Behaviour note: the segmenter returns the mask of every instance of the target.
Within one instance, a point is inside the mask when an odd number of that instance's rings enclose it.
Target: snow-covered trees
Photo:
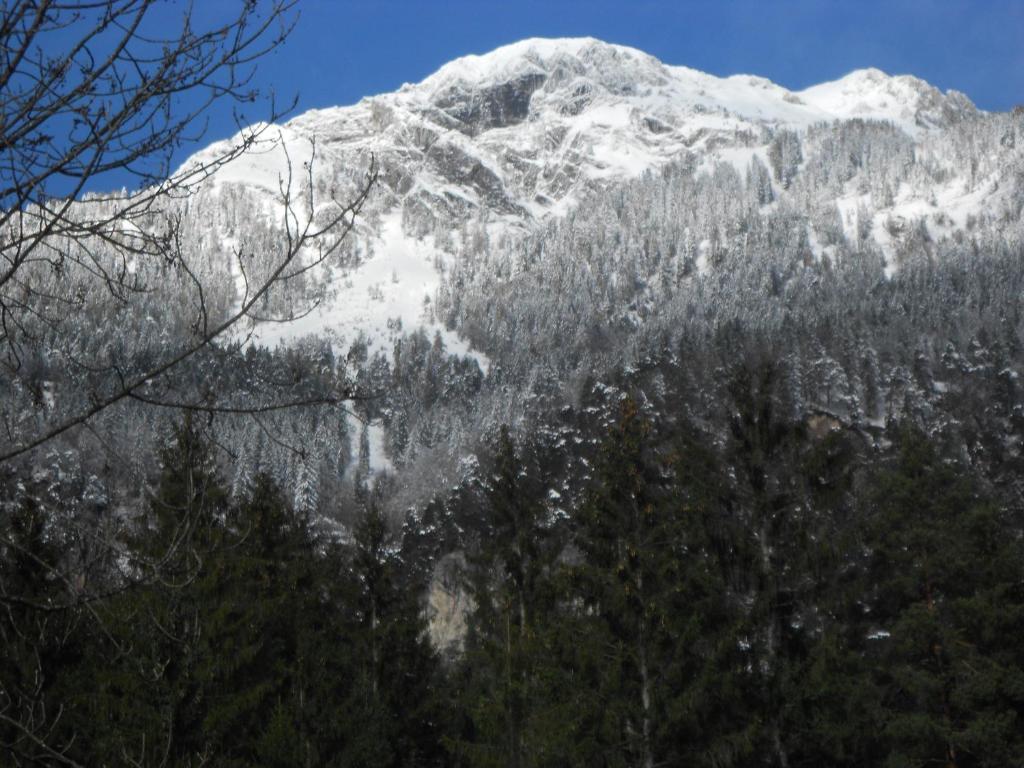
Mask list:
[[[4,48],[12,52],[2,76],[6,84],[0,106],[0,224],[4,231],[0,277],[0,385],[5,390],[0,462],[9,461],[76,427],[91,426],[99,413],[123,401],[215,411],[245,407],[224,401],[230,393],[195,387],[181,369],[227,354],[227,334],[247,318],[280,316],[264,301],[283,286],[298,285],[308,272],[338,250],[373,182],[373,170],[349,198],[313,199],[310,166],[287,162],[278,202],[285,213],[283,229],[261,248],[239,245],[228,268],[207,259],[186,200],[204,181],[262,140],[265,126],[243,130],[238,137],[171,174],[172,152],[201,125],[208,110],[256,99],[246,71],[259,56],[274,47],[290,29],[292,3],[287,0],[245,3],[223,25],[205,25],[185,8],[177,28],[158,30],[156,3],[146,0],[38,4],[27,0],[6,5],[0,14]],[[139,189],[108,195],[80,196],[103,173],[117,170],[135,175]],[[321,393],[320,400],[338,399],[338,393]],[[260,250],[262,268],[253,261],[253,250]]]
[[[776,135],[768,147],[768,157],[776,180],[781,184],[784,189],[788,189],[794,180],[797,171],[803,160],[799,135],[789,130],[783,130]]]

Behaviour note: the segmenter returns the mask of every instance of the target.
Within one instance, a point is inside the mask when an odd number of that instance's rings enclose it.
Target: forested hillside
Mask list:
[[[43,198],[10,208],[1,250],[15,278],[0,283],[0,763],[17,765],[656,766],[1024,766],[1024,715],[1024,112],[983,113],[960,94],[870,69],[796,93],[753,76],[722,78],[664,64],[636,50],[588,40],[532,40],[453,62],[423,82],[346,107],[305,113],[283,126],[259,125],[197,154],[173,175],[188,193],[125,192],[66,201],[54,234]]]
[[[350,544],[323,535],[263,473],[235,501],[197,424],[187,418],[164,449],[154,493],[115,552],[89,544],[100,531],[60,530],[63,500],[29,485],[9,514],[3,573],[7,609],[2,617],[5,750],[16,763],[227,765],[848,765],[944,762],[961,766],[1013,766],[1024,752],[1021,633],[1024,629],[1024,523],[1016,495],[906,419],[867,435],[826,416],[796,422],[779,406],[780,371],[763,352],[752,351],[722,379],[724,409],[713,423],[687,413],[688,381],[678,364],[662,360],[595,390],[579,410],[562,411],[557,423],[514,440],[503,428],[464,486],[410,514],[399,532],[387,524],[372,494],[357,508]],[[465,632],[440,649],[430,642],[422,595],[444,589],[463,596]],[[45,745],[27,738],[5,719],[15,715],[47,722]],[[458,546],[441,584],[431,564]],[[86,588],[103,599],[81,603],[72,597]],[[571,500],[551,488],[568,484],[576,490]]]

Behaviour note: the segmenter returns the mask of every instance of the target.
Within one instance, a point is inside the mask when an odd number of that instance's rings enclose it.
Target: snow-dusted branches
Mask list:
[[[275,241],[264,245],[258,271],[246,263],[239,248],[233,273],[239,298],[231,299],[226,273],[192,237],[187,212],[190,203],[217,171],[272,137],[272,123],[284,113],[270,98],[267,119],[176,171],[171,168],[172,152],[202,135],[209,111],[252,102],[261,96],[251,83],[255,60],[285,39],[295,19],[294,0],[255,0],[239,3],[226,19],[223,6],[212,12],[179,11],[151,0],[95,0],[57,3],[20,0],[0,8],[0,352],[0,377],[8,391],[0,428],[0,464],[25,453],[125,400],[216,410],[222,394],[205,387],[199,395],[171,376],[202,350],[212,355],[238,338],[229,332],[243,322],[278,319],[265,311],[274,288],[302,277],[335,254],[350,232],[376,178],[374,165],[347,198],[318,199],[312,185],[314,151],[299,172],[288,157],[275,205],[284,213]],[[139,189],[106,195],[81,194],[110,171],[129,172]],[[59,403],[39,380],[40,369],[59,366],[64,378],[76,381]],[[162,315],[186,324],[185,333],[167,333],[144,344],[126,343],[122,336],[152,334]],[[259,403],[261,409],[312,399],[307,392],[293,393],[279,401]],[[334,392],[316,401],[341,400],[346,393]],[[116,341],[97,341],[109,328]],[[43,406],[29,416],[25,402]],[[224,407],[234,413],[243,407],[236,402]],[[245,118],[235,110],[239,127]]]

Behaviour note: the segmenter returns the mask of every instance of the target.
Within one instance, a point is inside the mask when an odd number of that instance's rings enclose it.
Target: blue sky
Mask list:
[[[344,104],[424,78],[448,60],[470,53],[481,53],[525,37],[590,36],[643,49],[667,63],[684,65],[719,75],[746,73],[761,75],[793,89],[839,77],[853,69],[872,65],[893,74],[912,73],[943,89],[963,90],[983,109],[1006,109],[1024,101],[1024,0],[695,0],[654,1],[568,0],[493,2],[486,0],[344,2],[340,0],[301,0],[299,24],[286,46],[262,65],[262,76],[284,93],[290,88],[300,93],[300,108]]]
[[[670,64],[681,64],[719,75],[746,73],[761,75],[793,90],[838,77],[854,69],[873,65],[892,74],[913,73],[941,88],[962,90],[983,109],[1005,110],[1024,101],[1024,0],[617,0],[516,0],[299,0],[299,19],[290,39],[260,62],[255,82],[287,99],[298,95],[296,114],[306,109],[355,103],[362,97],[396,89],[404,82],[417,82],[449,60],[470,53],[481,53],[526,37],[588,36],[637,47]],[[202,144],[232,134],[230,107],[213,114]],[[230,0],[200,0],[194,4],[197,14],[224,15]],[[183,0],[174,0],[160,11],[180,16]],[[253,106],[244,116],[250,121],[264,117],[266,111]],[[199,145],[181,148],[181,160]]]

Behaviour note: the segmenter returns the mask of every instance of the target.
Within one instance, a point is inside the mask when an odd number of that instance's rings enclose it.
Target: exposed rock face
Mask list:
[[[872,68],[854,72],[839,80],[809,88],[803,92],[803,98],[841,117],[889,120],[909,130],[941,128],[978,114],[978,110],[963,93],[953,90],[944,93],[923,80],[910,75],[890,76],[880,70]]]
[[[546,75],[539,73],[528,73],[505,82],[484,88],[476,92],[463,90],[453,87],[434,100],[435,105],[462,124],[464,133],[473,136],[492,128],[513,126],[524,121],[529,113],[531,95],[546,81]]]
[[[808,432],[812,440],[819,441],[824,439],[833,432],[843,430],[844,426],[843,422],[834,415],[822,412],[818,412],[808,417],[806,423]]]
[[[699,174],[730,167],[746,180],[755,160],[773,167],[775,181],[763,180],[761,205],[776,204],[804,163],[800,140],[827,122],[888,123],[899,140],[925,148],[922,157],[934,166],[950,148],[931,148],[951,127],[986,119],[962,93],[942,92],[918,78],[867,69],[796,93],[755,75],[718,77],[680,66],[670,66],[638,50],[586,38],[554,40],[533,39],[453,61],[419,83],[348,106],[308,112],[267,133],[280,138],[278,146],[260,147],[217,172],[213,184],[226,182],[244,187],[247,194],[263,195],[266,211],[273,211],[283,176],[302,186],[305,167],[311,167],[319,205],[350,197],[362,183],[372,156],[380,180],[358,224],[361,275],[346,275],[352,285],[300,329],[304,333],[326,329],[351,336],[361,330],[390,351],[395,317],[406,330],[431,322],[428,333],[440,332],[449,349],[459,348],[458,333],[423,308],[434,300],[445,270],[471,277],[477,268],[464,255],[538,231],[546,219],[561,217],[617,185],[672,167]],[[950,225],[934,236],[966,230],[970,217],[1001,207],[992,196],[1010,197],[1020,185],[1007,168],[964,180],[938,176],[931,189],[849,186],[816,203],[821,211],[834,207],[843,235],[873,239],[889,264],[898,265],[905,238],[920,230],[900,225],[937,214],[935,209],[951,202]],[[818,257],[830,246],[814,237],[807,253]],[[271,344],[286,335],[259,329],[260,339]],[[473,249],[464,240],[471,222],[476,235]],[[1017,133],[1008,131],[1003,146],[1013,147]]]
[[[713,153],[723,147],[750,146],[750,139],[781,128],[799,129],[825,121],[854,118],[891,121],[909,133],[938,129],[978,112],[963,94],[951,91],[945,94],[920,79],[868,69],[795,93],[760,77],[743,75],[721,78],[684,67],[667,65],[640,51],[587,38],[559,40],[529,39],[482,55],[456,59],[422,82],[345,107],[306,112],[286,125],[287,138],[315,137],[320,148],[317,165],[328,176],[352,171],[354,158],[373,155],[393,196],[382,207],[404,203],[420,211],[436,210],[441,217],[478,208],[526,222],[568,209],[582,197],[585,187],[634,177],[691,153]]]
[[[428,634],[433,645],[444,658],[453,658],[462,652],[467,628],[467,618],[473,609],[473,601],[465,587],[463,576],[466,566],[465,556],[460,552],[456,552],[447,555],[440,559],[435,566],[427,596],[427,604]]]

